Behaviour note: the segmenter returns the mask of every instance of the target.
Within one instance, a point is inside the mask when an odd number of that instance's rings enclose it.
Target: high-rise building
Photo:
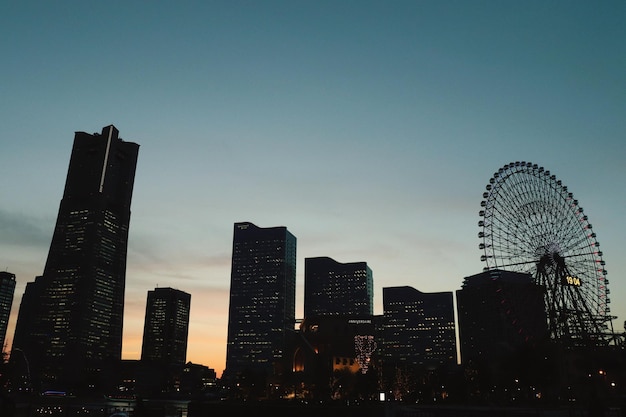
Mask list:
[[[117,129],[111,125],[103,128],[102,134],[76,131],[63,195],[43,275],[28,285],[20,309],[13,346],[23,352],[30,364],[32,377],[50,385],[82,386],[87,378],[93,379],[107,361],[121,359],[123,315],[130,209],[139,145],[121,140]]]
[[[304,318],[319,316],[335,315],[352,316],[373,316],[373,274],[366,262],[340,263],[328,257],[305,258]]]
[[[457,301],[461,360],[464,364],[472,360],[496,363],[500,360],[507,361],[510,357],[543,341],[547,334],[546,316],[544,306],[544,288],[535,283],[530,274],[500,270],[491,270],[465,278],[461,289],[456,291]]]
[[[5,271],[0,271],[0,351],[6,351],[5,346],[5,340],[9,318],[13,300],[16,283],[15,275]]]
[[[150,361],[165,364],[176,364],[183,365],[186,361],[191,295],[185,292],[171,288],[155,288],[154,291],[148,291],[141,357],[141,361]]]
[[[383,288],[383,297],[382,340],[381,355],[384,363],[396,365],[401,364],[417,365],[429,369],[456,364],[456,344],[453,296],[453,292],[424,293],[408,286]]]
[[[272,375],[281,374],[287,362],[286,351],[289,338],[293,333],[295,324],[296,248],[296,238],[284,227],[261,228],[248,222],[234,224],[234,229],[227,345],[227,351],[225,375],[229,378],[234,378],[243,372],[253,372],[259,374]]]

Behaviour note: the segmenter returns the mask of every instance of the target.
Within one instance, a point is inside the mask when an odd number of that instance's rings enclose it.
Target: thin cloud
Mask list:
[[[147,256],[134,256],[135,254],[130,255],[128,265],[129,271],[128,275],[134,277],[133,282],[159,279],[159,281],[181,281],[190,282],[218,277],[222,278],[229,277],[231,258],[230,254],[220,254],[211,256],[207,256],[179,249],[175,252],[159,255],[153,253]]]
[[[51,225],[54,225],[54,220],[39,218],[22,213],[11,212],[6,210],[0,209],[0,234],[3,245],[24,246],[45,247],[49,246],[52,236]]]

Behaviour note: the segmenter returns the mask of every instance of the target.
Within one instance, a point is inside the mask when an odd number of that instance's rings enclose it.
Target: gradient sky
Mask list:
[[[366,261],[374,273],[376,315],[382,313],[382,287],[408,285],[425,292],[459,290],[463,277],[481,272],[478,217],[484,188],[492,174],[510,161],[530,161],[551,170],[579,200],[594,227],[606,261],[616,330],[622,331],[626,313],[626,226],[624,221],[626,166],[626,2],[620,1],[313,1],[83,2],[7,1],[0,7],[0,127],[0,267],[18,275],[8,339],[10,345],[24,286],[43,270],[63,190],[75,131],[97,132],[113,123],[124,140],[140,143],[129,239],[123,359],[139,359],[147,290],[169,286],[192,293],[188,360],[214,368],[220,375],[225,365],[228,300],[233,223],[247,220],[261,227],[285,226],[298,238],[297,317],[302,315],[304,257],[329,256],[340,262]]]

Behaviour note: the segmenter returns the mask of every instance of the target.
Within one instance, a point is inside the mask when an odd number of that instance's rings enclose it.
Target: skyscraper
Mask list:
[[[8,323],[13,300],[16,283],[15,275],[5,271],[0,271],[0,351],[4,352],[6,350],[4,346]]]
[[[443,366],[456,364],[456,344],[453,296],[453,292],[423,293],[409,286],[383,288],[383,306],[384,312],[382,322],[382,357],[385,363],[394,365],[403,364],[422,366],[428,368],[437,368]]]
[[[245,371],[268,375],[278,374],[284,365],[288,339],[294,330],[295,318],[296,252],[296,238],[284,227],[261,228],[248,222],[234,224],[233,247],[227,344],[227,351],[225,375],[232,378]]]
[[[366,262],[340,263],[328,257],[305,258],[305,277],[304,314],[305,318],[316,316],[338,315],[351,316],[373,316],[373,274]]]
[[[117,129],[111,125],[103,128],[102,134],[76,131],[63,195],[43,275],[28,285],[22,303],[16,329],[13,348],[21,349],[31,364],[31,375],[53,385],[82,386],[86,379],[99,373],[105,361],[121,359],[124,296],[130,209],[139,145],[121,140]]]
[[[182,291],[170,288],[157,288],[148,292],[146,310],[141,357],[141,361],[152,361],[167,364],[176,364],[183,365],[186,360],[191,295]]]

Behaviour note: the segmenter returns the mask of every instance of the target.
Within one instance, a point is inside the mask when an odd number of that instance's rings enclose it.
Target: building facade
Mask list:
[[[456,343],[453,292],[424,293],[408,286],[383,288],[383,314],[381,332],[381,358],[384,363],[395,365],[404,364],[432,369],[456,365]]]
[[[296,248],[296,238],[284,227],[262,228],[248,222],[234,224],[233,246],[227,343],[227,351],[225,376],[232,379],[243,373],[249,372],[268,376],[281,374],[287,364],[286,349],[295,325]]]
[[[163,364],[176,364],[181,365],[186,362],[191,294],[172,288],[157,288],[148,292],[142,345],[141,360],[155,362]]]
[[[65,186],[51,243],[43,274],[27,285],[16,327],[13,348],[22,350],[31,365],[31,376],[40,383],[50,386],[83,386],[101,372],[108,360],[121,360],[123,312],[130,210],[139,145],[121,140],[117,129],[112,125],[103,128],[102,134],[76,131]]]
[[[0,349],[3,353],[7,350],[5,346],[5,341],[8,324],[13,301],[16,283],[16,278],[14,274],[4,271],[0,271]]]
[[[461,360],[464,364],[470,361],[487,361],[491,363],[505,362],[511,357],[516,357],[520,352],[531,348],[545,340],[547,333],[547,323],[544,305],[544,288],[534,283],[531,274],[499,270],[491,270],[464,278],[461,290],[457,290],[457,301]]]
[[[373,316],[373,274],[366,262],[340,263],[328,257],[305,258],[305,280],[304,313],[305,318],[319,316],[335,315],[342,316]]]
[[[377,392],[371,384],[363,384],[363,380],[370,382],[376,381],[375,372],[371,372],[374,357],[377,355],[378,345],[375,339],[375,320],[369,315],[363,317],[334,315],[320,315],[304,319],[300,325],[300,330],[294,340],[292,371],[293,389],[299,392],[302,398],[309,398],[319,400],[365,398],[369,398],[368,393]],[[357,384],[357,379],[362,382]]]

